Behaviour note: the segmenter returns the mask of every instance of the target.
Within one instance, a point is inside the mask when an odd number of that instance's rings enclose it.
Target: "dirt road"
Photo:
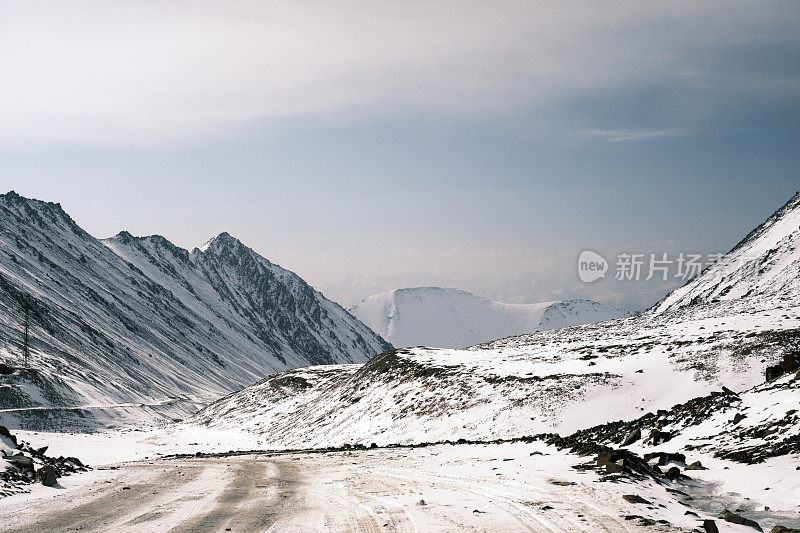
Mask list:
[[[0,530],[20,532],[65,531],[196,532],[217,531],[248,532],[355,531],[359,532],[474,531],[519,531],[526,532],[575,531],[642,531],[634,522],[621,518],[623,512],[608,506],[609,495],[594,483],[552,484],[545,475],[525,480],[522,461],[533,461],[528,453],[519,453],[516,466],[513,460],[481,457],[482,450],[463,448],[453,451],[445,449],[385,450],[318,454],[262,455],[161,460],[123,464],[112,469],[95,472],[91,481],[66,489],[15,501],[0,503]]]

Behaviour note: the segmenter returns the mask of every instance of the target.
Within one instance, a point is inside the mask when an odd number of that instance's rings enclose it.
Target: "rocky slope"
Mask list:
[[[371,296],[349,310],[352,314],[397,347],[425,346],[443,348],[462,348],[500,338],[543,330],[554,329],[630,316],[629,312],[588,300],[570,300],[517,305],[494,302],[457,289],[434,287],[422,287],[393,290]]]
[[[86,233],[56,204],[27,199],[12,192],[0,197],[0,358],[14,368],[0,377],[0,418],[8,425],[50,426],[70,413],[74,423],[91,413],[86,410],[62,410],[56,418],[52,412],[31,407],[91,407],[95,415],[106,417],[150,417],[152,410],[180,412],[193,407],[177,400],[205,401],[258,380],[269,373],[312,364],[359,363],[390,348],[385,341],[335,303],[328,300],[293,273],[269,262],[225,232],[191,253],[158,236],[136,238],[125,232],[103,242]],[[22,368],[21,345],[24,301],[29,301],[31,360],[27,368]]]

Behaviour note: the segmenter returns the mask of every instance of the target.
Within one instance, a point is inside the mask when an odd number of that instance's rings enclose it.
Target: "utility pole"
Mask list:
[[[26,368],[28,367],[29,355],[29,324],[30,304],[27,296],[23,298],[24,312],[24,330],[23,353],[23,367]]]

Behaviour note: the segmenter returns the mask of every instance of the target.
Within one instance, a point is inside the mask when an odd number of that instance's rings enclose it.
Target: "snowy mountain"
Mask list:
[[[725,278],[731,297],[739,291],[737,300],[716,302],[693,296],[685,302],[682,296],[697,287],[718,287],[714,268],[654,309],[636,317],[506,338],[465,350],[419,348],[390,351],[363,365],[301,369],[273,376],[253,386],[215,402],[186,423],[186,430],[199,426],[221,431],[240,430],[257,438],[264,446],[279,447],[434,442],[442,440],[511,438],[555,431],[563,434],[615,420],[631,420],[723,388],[745,391],[764,382],[767,369],[800,347],[800,297],[792,282],[798,278],[798,263],[794,258],[799,236],[796,221],[800,213],[796,197],[731,252],[732,257],[744,250],[763,253],[749,268],[739,271],[739,276]],[[784,253],[775,252],[777,242]]]
[[[740,305],[744,302],[766,300],[768,305],[783,301],[796,301],[800,296],[800,248],[800,193],[798,193],[764,222],[749,234],[720,261],[711,267],[701,276],[673,292],[655,306],[656,312],[664,312],[697,304],[719,303]]]
[[[491,301],[458,289],[433,287],[423,287],[393,290],[371,296],[349,311],[372,329],[397,347],[423,346],[445,348],[462,348],[500,338],[543,330],[554,329],[630,316],[629,312],[588,300],[570,300],[529,304],[508,304]]]
[[[137,403],[165,409],[180,400],[206,400],[245,386],[270,373],[311,364],[360,363],[391,346],[339,306],[323,297],[295,274],[269,262],[225,232],[190,253],[159,236],[134,237],[125,231],[102,242],[81,229],[57,204],[27,199],[11,192],[0,197],[0,357],[7,365],[20,367],[22,300],[28,297],[31,332],[31,361],[29,367],[0,377],[1,418],[12,424],[46,424],[51,412],[28,409],[37,406],[103,406]],[[120,405],[117,409],[133,411],[136,405]],[[75,417],[85,416],[87,411],[75,411]]]

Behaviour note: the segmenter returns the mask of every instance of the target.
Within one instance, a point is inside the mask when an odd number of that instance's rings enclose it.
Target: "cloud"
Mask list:
[[[351,120],[420,112],[501,117],[532,108],[547,112],[554,105],[585,95],[655,83],[675,83],[712,89],[720,87],[720,76],[709,68],[708,57],[732,47],[765,42],[797,42],[796,7],[791,3],[751,3],[740,0],[672,3],[627,1],[568,3],[557,1],[422,1],[388,2],[362,1],[143,1],[29,1],[4,4],[0,27],[0,141],[22,144],[34,142],[158,143],[227,135],[257,121],[299,117],[346,117]],[[618,141],[657,137],[656,132],[620,132],[606,137]],[[797,91],[796,78],[789,78],[783,91]],[[759,87],[758,83],[741,83],[742,87]],[[725,89],[735,89],[726,77]]]
[[[613,129],[609,130],[584,130],[577,132],[577,136],[608,142],[648,141],[687,135],[686,131],[678,129],[643,130],[641,129]]]

